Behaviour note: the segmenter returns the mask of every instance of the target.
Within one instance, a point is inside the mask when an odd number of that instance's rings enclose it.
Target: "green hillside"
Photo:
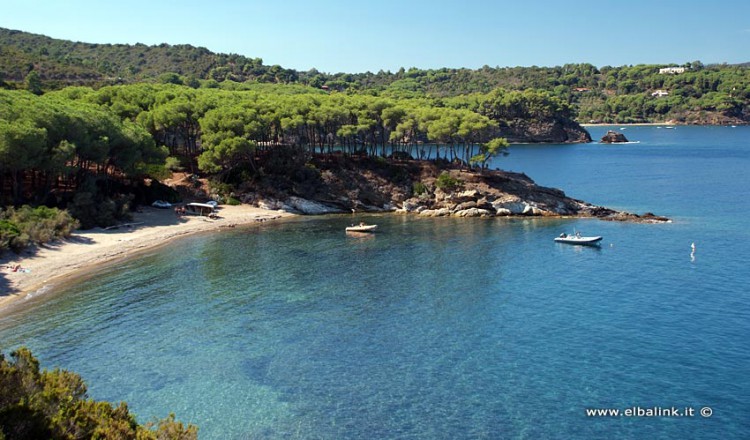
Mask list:
[[[295,81],[283,75],[294,75],[294,71],[274,69],[262,65],[262,60],[248,58],[238,55],[215,54],[205,48],[188,45],[174,45],[162,44],[157,46],[113,44],[94,44],[55,39],[41,35],[0,28],[0,72],[4,81],[14,83],[22,82],[30,71],[36,70],[47,87],[56,88],[71,85],[83,85],[100,86],[109,84],[137,82],[157,78],[164,73],[174,73],[191,78],[243,81],[256,80],[263,82]],[[263,76],[271,71],[279,77]]]
[[[264,65],[261,59],[232,54],[216,54],[203,47],[162,44],[158,46],[84,43],[53,39],[45,36],[0,28],[0,87],[18,88],[38,87],[40,91],[58,89],[71,85],[87,85],[96,88],[107,85],[146,82],[176,83],[199,87],[215,87],[219,82],[297,84],[326,89],[400,98],[447,97],[476,93],[487,93],[499,87],[509,90],[541,89],[568,103],[575,110],[579,123],[598,122],[623,123],[665,121],[702,124],[747,123],[750,119],[750,68],[747,63],[738,65],[703,65],[700,61],[686,62],[682,73],[659,73],[666,65],[607,66],[597,67],[590,64],[567,64],[563,66],[462,69],[401,69],[396,72],[385,71],[358,73],[325,73],[312,69],[306,72]]]

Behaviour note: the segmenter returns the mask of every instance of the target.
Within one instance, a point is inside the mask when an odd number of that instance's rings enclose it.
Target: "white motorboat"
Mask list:
[[[377,229],[377,225],[369,225],[362,223],[358,224],[360,225],[354,225],[347,227],[346,228],[346,232],[373,232]]]
[[[577,245],[598,245],[598,242],[604,238],[601,236],[581,236],[580,233],[575,233],[574,235],[570,235],[563,233],[553,240],[560,243],[572,244]]]

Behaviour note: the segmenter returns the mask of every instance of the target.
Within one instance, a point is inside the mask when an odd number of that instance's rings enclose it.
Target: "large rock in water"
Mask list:
[[[622,133],[611,130],[609,130],[600,140],[601,143],[617,143],[628,142],[627,138]]]
[[[287,207],[291,208],[292,212],[297,212],[308,215],[317,215],[333,213],[339,213],[344,212],[340,209],[329,206],[316,201],[304,199],[296,196],[292,196],[287,199],[286,204]]]

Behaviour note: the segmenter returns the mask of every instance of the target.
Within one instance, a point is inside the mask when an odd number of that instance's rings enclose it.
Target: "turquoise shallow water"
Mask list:
[[[744,438],[750,430],[750,270],[747,193],[750,188],[750,128],[680,127],[674,130],[629,126],[624,134],[640,144],[517,146],[496,165],[525,172],[541,184],[563,188],[576,198],[633,211],[651,211],[674,218],[672,225],[644,225],[602,222],[594,220],[422,219],[414,216],[376,215],[363,217],[380,225],[380,232],[369,238],[351,238],[342,233],[353,217],[307,218],[185,239],[104,272],[94,278],[35,299],[23,310],[0,316],[0,347],[5,351],[25,343],[47,367],[69,368],[85,376],[93,398],[128,402],[141,421],[175,412],[180,420],[199,424],[202,439],[282,438],[515,438],[660,438],[713,439]],[[586,418],[585,409],[634,407],[694,407],[695,418]],[[573,229],[606,237],[600,250],[554,244],[552,237]],[[703,419],[696,412],[707,405],[714,415]],[[690,260],[690,242],[697,243],[696,259]],[[591,136],[600,137],[607,128],[595,127]]]

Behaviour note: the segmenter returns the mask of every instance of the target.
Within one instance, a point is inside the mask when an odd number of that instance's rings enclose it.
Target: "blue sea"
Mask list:
[[[21,345],[29,346],[45,367],[71,369],[85,377],[91,398],[127,402],[142,423],[174,412],[179,420],[199,425],[201,439],[738,439],[750,436],[750,169],[750,127],[631,127],[622,131],[634,144],[517,145],[491,165],[525,173],[540,184],[560,188],[574,198],[632,212],[651,212],[673,218],[672,224],[637,224],[578,219],[477,219],[423,218],[393,214],[307,217],[189,237],[35,298],[0,317],[0,349],[6,352]],[[554,236],[575,231],[605,237],[599,249],[553,243]],[[379,225],[379,233],[363,238],[346,236],[344,226],[361,219]],[[614,409],[634,416],[592,417],[586,410]],[[599,139],[609,127],[591,127],[592,138]],[[685,417],[663,415],[671,407]]]

